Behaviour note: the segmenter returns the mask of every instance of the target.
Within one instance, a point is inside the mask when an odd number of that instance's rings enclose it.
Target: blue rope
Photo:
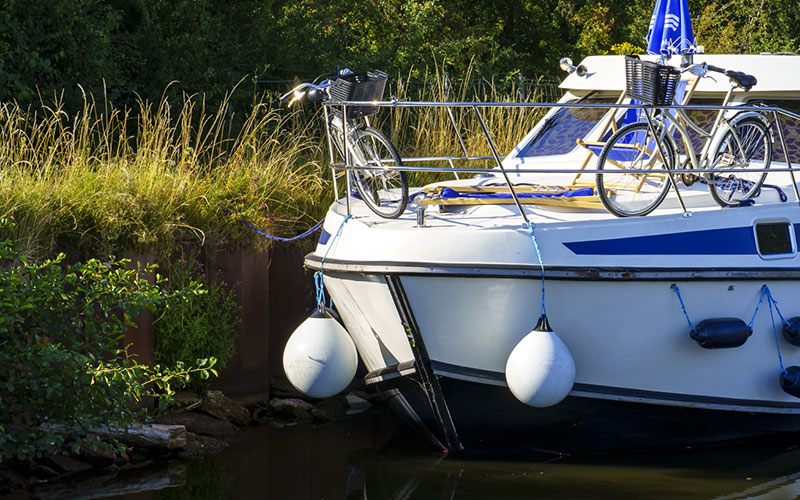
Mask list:
[[[281,242],[291,242],[299,240],[309,236],[321,228],[324,222],[325,217],[308,230],[301,234],[291,238],[284,238],[269,234],[257,228],[248,222],[244,218],[240,218],[239,221],[258,234],[269,239]],[[228,215],[232,213],[229,209],[221,205],[216,205]]]
[[[772,295],[767,285],[763,285],[760,292],[759,299],[752,317],[750,321],[749,326],[752,330],[757,314],[765,296],[767,297],[771,320],[773,329],[773,333],[776,344],[780,368],[783,374],[786,370],[783,363],[777,329],[774,318],[773,307],[782,321],[784,325],[789,325],[788,321],[782,315],[777,305],[777,302]],[[681,307],[691,330],[695,330],[686,311],[685,305],[677,285],[672,283],[671,287],[675,292],[680,302]]]
[[[781,373],[785,373],[786,370],[783,364],[778,336],[773,313],[773,302],[777,311],[777,304],[768,289],[766,285],[762,288],[766,291],[768,298],[768,302],[772,324],[774,337],[776,344],[780,368],[781,368]]]
[[[773,328],[773,332],[776,343],[777,350],[781,369],[781,373],[784,373],[786,370],[783,363],[780,349],[780,345],[777,333],[777,329],[775,325],[774,317],[772,313],[772,306],[774,305],[775,310],[780,318],[784,326],[789,326],[788,322],[783,316],[779,309],[777,304],[777,300],[772,296],[771,292],[768,287],[764,284],[764,289],[767,295],[770,307],[770,312]]]
[[[777,306],[777,301],[772,297],[771,292],[768,287],[765,286],[767,295],[769,300],[771,300],[774,305],[775,305],[775,309],[781,320],[783,325],[788,326],[786,327],[790,326],[789,322],[785,319],[779,310]]]
[[[729,181],[722,187],[730,187],[735,184],[741,191],[745,193],[751,189],[754,183],[751,181],[736,178],[733,174],[723,180]],[[760,190],[763,188],[770,188],[776,190],[780,200],[784,203],[788,201],[788,197],[784,191],[779,186],[770,184],[762,184],[757,193],[751,198],[745,200],[741,200],[739,204],[749,202],[754,203],[754,198],[760,195]],[[698,181],[704,184],[708,184],[707,180],[701,177]]]
[[[760,306],[763,300],[764,296],[768,293],[768,289],[766,285],[762,285],[761,292],[759,296],[759,299],[752,317],[748,325],[752,330],[754,322]]]
[[[311,228],[303,233],[294,237],[286,238],[275,236],[265,232],[255,227],[241,217],[239,221],[258,234],[269,239],[281,242],[291,242],[306,238],[321,228],[324,222],[324,218],[321,220]]]
[[[523,224],[529,231],[531,237],[536,251],[537,257],[541,270],[541,280],[542,284],[541,305],[540,316],[546,316],[545,293],[545,271],[541,252],[535,233],[534,225],[531,221],[527,221]]]
[[[335,234],[330,240],[327,245],[327,247],[320,264],[320,270],[314,273],[316,292],[317,305],[319,309],[323,309],[325,305],[324,282],[324,277],[323,273],[325,260],[332,247],[336,239],[340,234],[347,220],[353,216],[351,215],[346,215],[343,219]],[[332,298],[330,301],[330,307],[332,307]]]
[[[686,319],[691,332],[695,332],[695,328],[692,323],[686,310],[684,302],[682,298],[677,284],[672,284],[670,288],[675,292],[679,301],[684,315]]]

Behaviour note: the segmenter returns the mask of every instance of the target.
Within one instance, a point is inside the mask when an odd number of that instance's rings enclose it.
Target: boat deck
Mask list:
[[[458,190],[490,187],[494,191],[509,192],[500,174],[489,178],[452,180],[410,189],[409,203],[405,212],[398,219],[384,219],[375,214],[357,197],[351,197],[351,212],[353,217],[366,224],[373,225],[391,224],[393,229],[419,229],[416,214],[418,210],[425,210],[425,227],[435,228],[456,225],[476,228],[485,227],[519,227],[522,223],[519,211],[512,199],[492,200],[488,205],[482,199],[458,201],[445,200],[442,204],[424,197],[424,192],[449,187]],[[611,214],[597,201],[590,206],[578,205],[566,198],[522,199],[526,215],[536,224],[570,223],[613,220],[621,220]],[[655,217],[673,218],[677,216],[689,217],[696,213],[720,210],[745,210],[752,207],[735,207],[721,208],[712,199],[705,184],[697,182],[690,186],[679,183],[680,194],[687,209],[684,213],[672,188],[663,203],[652,213],[646,217],[650,220]],[[773,205],[798,206],[794,196],[789,175],[783,171],[769,174],[759,196],[754,198],[754,206]],[[569,185],[571,178],[537,175],[519,176],[511,179],[519,193],[527,186],[534,184],[557,187]],[[334,212],[345,215],[347,211],[345,198],[333,205]],[[786,201],[781,201],[778,189],[769,186],[777,186],[786,196]],[[590,187],[594,184],[583,181],[578,187]],[[594,178],[586,175],[587,181]]]

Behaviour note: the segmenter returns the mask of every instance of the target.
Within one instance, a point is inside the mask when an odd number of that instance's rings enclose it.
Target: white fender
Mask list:
[[[289,381],[297,390],[310,397],[323,398],[334,396],[346,388],[353,379],[357,368],[357,352],[354,344],[344,327],[327,311],[317,311],[307,319],[292,333],[284,349],[283,360],[284,370]]]
[[[505,373],[507,384],[514,396],[526,405],[537,407],[549,407],[561,402],[571,390],[575,381],[575,363],[570,351],[557,334],[550,329],[546,317],[542,315],[535,329],[527,334],[514,348],[508,358]]]

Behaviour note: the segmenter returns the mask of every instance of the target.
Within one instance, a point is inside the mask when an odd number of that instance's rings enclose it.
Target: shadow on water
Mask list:
[[[366,464],[364,490],[351,498],[398,500],[436,498],[481,499],[577,498],[598,499],[643,498],[676,499],[786,499],[800,497],[800,447],[793,443],[778,442],[641,454],[554,458],[537,461],[478,461],[426,456],[395,442],[380,451]]]
[[[186,467],[176,486],[150,491],[108,497],[136,500],[291,498],[314,499],[367,499],[371,500],[452,499],[592,498],[739,499],[794,498],[800,496],[800,447],[797,440],[666,452],[584,457],[539,457],[524,461],[468,460],[447,456],[432,450],[388,413],[376,413],[349,422],[330,424],[320,427],[256,428],[240,434],[225,452],[200,459],[161,465],[148,469],[156,478],[177,467]],[[63,489],[58,498],[86,498]],[[109,495],[132,490],[117,489],[110,483]]]

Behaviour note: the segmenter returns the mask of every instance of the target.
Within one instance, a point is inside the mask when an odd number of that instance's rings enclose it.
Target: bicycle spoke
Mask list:
[[[653,210],[664,198],[669,188],[668,174],[665,168],[664,154],[671,169],[674,159],[674,150],[665,140],[659,145],[654,139],[646,123],[634,123],[621,128],[609,139],[598,159],[598,170],[606,170],[597,175],[596,181],[599,197],[609,211],[618,216],[643,215]]]
[[[771,144],[766,126],[757,118],[746,118],[727,131],[712,157],[712,168],[726,171],[709,175],[709,191],[717,203],[721,205],[735,205],[758,195],[767,173],[754,171],[769,168],[771,153]]]
[[[393,169],[393,167],[402,165],[399,156],[387,138],[377,130],[368,127],[359,131],[355,138],[354,149],[358,150],[363,162],[359,164],[371,169],[357,169],[353,171],[357,189],[361,194],[368,207],[374,212],[383,217],[391,218],[398,217],[405,209],[408,198],[408,185],[405,173]]]

